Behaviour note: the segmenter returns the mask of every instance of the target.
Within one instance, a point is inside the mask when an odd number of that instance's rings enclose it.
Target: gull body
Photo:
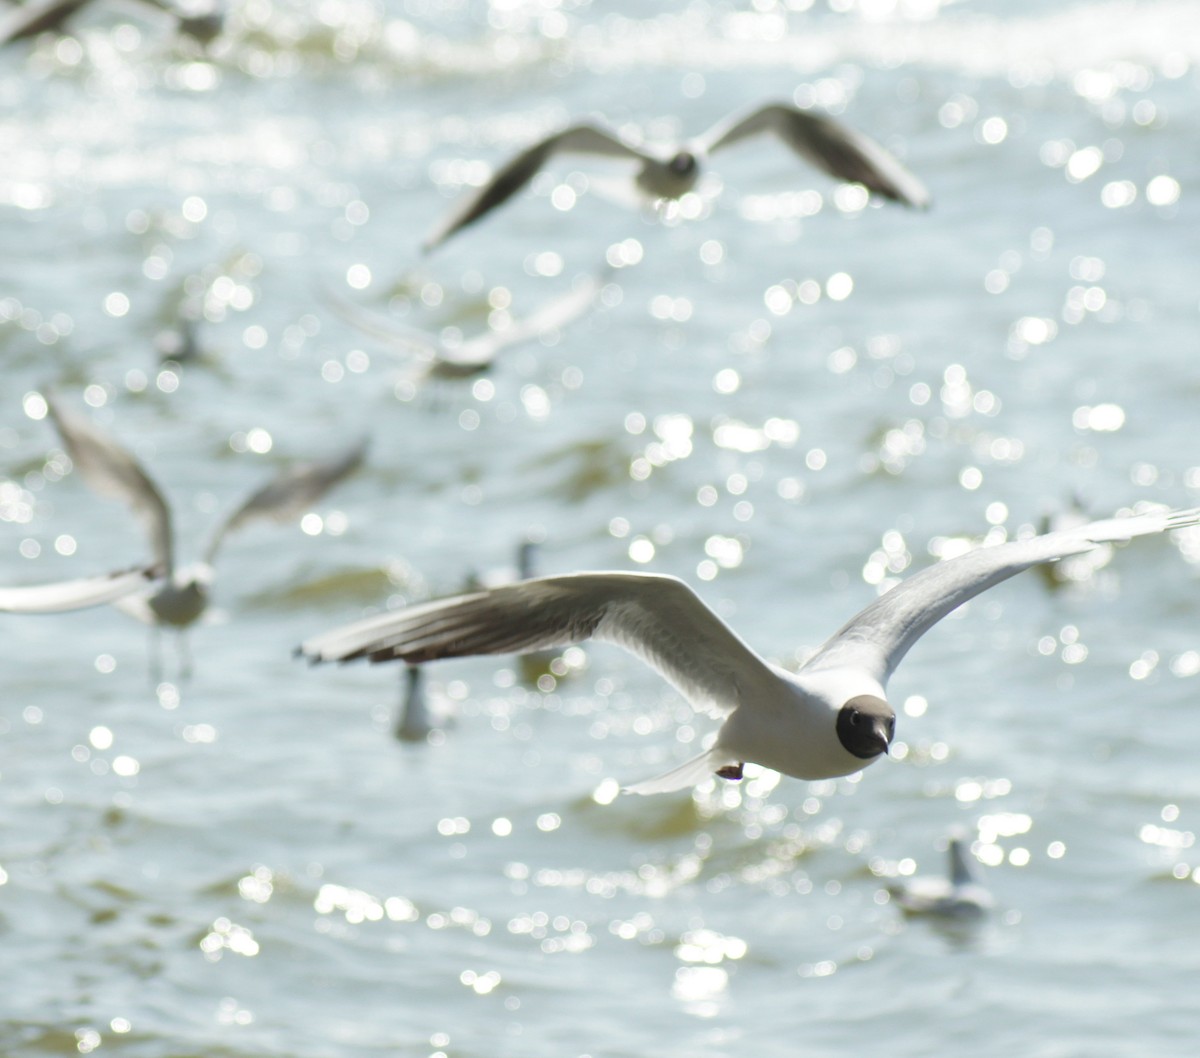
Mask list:
[[[360,465],[365,455],[365,440],[332,459],[296,464],[285,469],[242,502],[218,527],[210,539],[202,561],[183,567],[177,567],[171,510],[160,489],[133,455],[105,430],[52,395],[47,400],[49,412],[75,468],[94,493],[125,502],[143,523],[150,539],[155,566],[162,570],[162,583],[140,593],[127,594],[114,602],[119,609],[152,626],[166,625],[182,629],[195,622],[207,608],[214,575],[213,564],[221,544],[230,533],[252,521],[264,519],[279,521],[294,519],[308,510],[317,500]]]
[[[928,915],[963,919],[981,917],[996,905],[992,894],[978,881],[972,868],[968,844],[959,834],[948,838],[947,849],[948,870],[946,876],[920,876],[889,886],[889,891],[897,905],[908,915]]]
[[[1200,523],[1200,508],[1179,511],[1155,510],[975,550],[929,567],[882,595],[851,619],[793,674],[766,661],[740,640],[681,580],[664,575],[616,572],[584,573],[534,579],[381,614],[309,639],[297,651],[314,662],[366,658],[376,662],[397,658],[414,665],[440,658],[542,649],[592,638],[621,645],[646,661],[677,687],[695,708],[725,719],[710,749],[662,776],[630,787],[632,793],[656,793],[688,787],[714,773],[737,780],[747,760],[801,779],[824,779],[856,772],[884,755],[894,735],[895,713],[886,700],[886,682],[909,649],[934,623],[980,592],[1032,566],[1133,537]]]
[[[159,574],[159,570],[152,566],[114,572],[92,577],[28,586],[0,587],[0,612],[31,614],[43,614],[67,612],[113,602],[146,588]]]
[[[723,121],[698,138],[676,146],[635,145],[604,126],[592,123],[577,123],[534,144],[501,167],[485,185],[466,196],[422,243],[426,251],[432,250],[461,229],[477,221],[522,190],[551,159],[560,154],[578,154],[628,160],[638,165],[633,181],[638,192],[650,201],[676,200],[695,188],[708,156],[737,142],[766,133],[773,135],[809,163],[837,179],[861,184],[874,194],[915,208],[927,208],[931,197],[923,184],[880,144],[833,119],[786,103],[771,103]]]

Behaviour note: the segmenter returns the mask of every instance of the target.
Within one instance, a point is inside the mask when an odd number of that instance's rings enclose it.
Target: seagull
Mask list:
[[[346,322],[402,354],[422,362],[424,377],[442,379],[467,379],[486,373],[492,368],[499,353],[508,347],[534,340],[565,327],[585,314],[595,303],[605,284],[606,276],[595,276],[578,281],[571,290],[541,304],[529,315],[522,318],[510,317],[504,326],[451,342],[434,335],[401,325],[389,317],[362,307],[332,290],[325,292],[329,304]]]
[[[764,133],[773,134],[806,161],[839,180],[859,183],[875,194],[907,206],[924,209],[931,201],[925,186],[882,146],[868,137],[828,117],[785,103],[770,103],[743,114],[729,117],[695,140],[669,147],[640,146],[629,142],[608,128],[588,122],[575,124],[532,145],[499,169],[488,183],[467,196],[424,240],[423,250],[430,251],[516,194],[557,154],[583,154],[630,160],[641,164],[634,181],[638,193],[652,201],[677,200],[696,186],[706,157],[734,143]]]
[[[975,878],[967,843],[961,835],[955,834],[948,838],[947,848],[948,866],[948,877],[932,876],[920,876],[890,885],[888,891],[897,904],[907,915],[925,914],[949,918],[977,918],[989,912],[995,905],[993,895]]]
[[[150,537],[155,564],[163,571],[164,584],[141,593],[129,595],[115,601],[118,608],[153,627],[168,625],[182,630],[196,621],[208,606],[215,556],[227,535],[256,519],[291,520],[306,512],[316,501],[359,466],[364,458],[366,442],[362,440],[333,459],[301,463],[288,467],[249,496],[214,532],[200,562],[180,569],[176,565],[171,512],[162,492],[132,454],[92,421],[52,396],[47,398],[48,409],[67,452],[86,484],[98,495],[118,499],[127,504],[142,521]]]
[[[31,614],[61,613],[113,602],[140,590],[159,577],[161,572],[154,565],[115,572],[97,576],[45,584],[14,587],[0,587],[0,612]]]
[[[1172,511],[1163,508],[979,549],[935,564],[900,583],[853,617],[793,673],[765,660],[744,643],[682,580],[648,573],[600,572],[543,577],[380,614],[305,640],[296,651],[314,663],[369,658],[373,663],[397,658],[414,665],[440,658],[523,651],[564,645],[591,638],[623,646],[659,671],[698,710],[724,719],[710,748],[667,773],[626,788],[629,793],[649,794],[689,788],[714,772],[723,779],[740,780],[747,761],[804,780],[828,779],[860,771],[887,753],[895,731],[895,712],[886,699],[886,682],[909,649],[935,623],[975,595],[1028,568],[1114,542],[1200,523],[1200,508]]]

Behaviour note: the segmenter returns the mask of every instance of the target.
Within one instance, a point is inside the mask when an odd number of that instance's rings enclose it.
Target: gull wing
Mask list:
[[[972,597],[1036,564],[1050,562],[1114,542],[1200,523],[1200,508],[1174,511],[1163,510],[1111,519],[976,550],[938,563],[912,576],[874,601],[831,637],[802,668],[802,672],[852,667],[867,670],[882,686],[914,643],[933,625]]]
[[[426,252],[433,250],[461,229],[477,221],[487,213],[502,204],[527,185],[552,156],[558,153],[579,153],[647,160],[645,153],[621,140],[613,133],[592,124],[578,124],[550,136],[523,151],[498,170],[487,184],[475,191],[462,196],[462,200],[425,240],[422,245]]]
[[[173,569],[173,540],[170,510],[159,489],[133,455],[110,435],[84,415],[60,402],[56,396],[47,396],[49,412],[69,457],[86,484],[98,495],[117,499],[128,505],[143,524],[150,538],[155,563],[163,567],[164,575],[169,577]]]
[[[16,41],[28,38],[49,30],[58,30],[69,17],[86,4],[90,0],[33,0],[8,12],[0,22],[0,46]]]
[[[404,325],[384,314],[359,305],[336,290],[325,288],[322,292],[324,300],[344,321],[363,333],[394,348],[402,354],[427,361],[436,359],[441,350],[441,344],[435,336]]]
[[[930,196],[922,182],[876,141],[828,117],[803,110],[789,104],[769,104],[742,116],[732,118],[710,130],[702,139],[708,154],[759,133],[771,133],[816,167],[842,181],[860,183],[873,193],[908,206],[925,209],[930,203]]]
[[[583,573],[522,581],[489,590],[422,604],[378,615],[306,640],[297,651],[314,662],[366,658],[376,662],[399,658],[411,664],[451,657],[522,652],[560,647],[590,638],[623,646],[660,672],[699,710],[721,717],[739,705],[743,691],[764,680],[778,681],[766,663],[739,639],[686,584],[670,576],[629,573]]]
[[[92,577],[54,583],[21,587],[0,587],[0,611],[29,614],[44,614],[71,611],[112,602],[139,590],[158,577],[161,571],[154,567],[144,567]]]
[[[605,282],[605,277],[589,277],[576,283],[570,291],[543,302],[527,316],[512,319],[507,326],[472,337],[456,348],[441,348],[438,359],[453,366],[473,366],[482,368],[491,364],[500,351],[508,347],[537,339],[548,333],[562,328],[584,315],[594,304]]]
[[[214,535],[207,549],[204,562],[211,565],[222,541],[227,534],[253,521],[266,519],[283,522],[300,516],[329,491],[359,467],[364,460],[368,442],[364,438],[342,453],[328,460],[304,462],[290,466],[249,496],[225,521]]]

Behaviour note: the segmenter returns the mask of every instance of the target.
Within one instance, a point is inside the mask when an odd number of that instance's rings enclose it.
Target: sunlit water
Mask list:
[[[213,524],[276,467],[372,434],[368,466],[298,525],[246,528],[221,553],[213,613],[190,635],[196,675],[184,682],[168,635],[163,686],[149,684],[145,629],[109,609],[49,618],[3,617],[0,1050],[12,1056],[99,1052],[160,1058],[369,1055],[529,1056],[1183,1053],[1195,1045],[1200,805],[1196,538],[1142,540],[1059,591],[1030,573],[980,598],[921,641],[891,682],[904,746],[858,778],[816,785],[769,775],[649,800],[615,793],[693,753],[707,729],[652,672],[620,651],[590,646],[570,677],[529,686],[512,660],[447,663],[428,671],[433,706],[453,721],[427,745],[400,745],[389,734],[401,687],[395,667],[308,670],[289,656],[298,640],[388,603],[456,589],[470,573],[506,564],[526,532],[542,532],[541,569],[640,568],[683,575],[762,652],[792,664],[898,575],[1079,502],[1096,516],[1139,502],[1199,503],[1196,89],[1200,19],[1192,3],[874,3],[711,5],[532,3],[237,5],[208,54],[156,17],[94,1],[66,36],[0,52],[0,397],[0,578],[15,585],[91,573],[143,560],[147,548],[129,511],[89,494],[26,394],[54,383],[135,449],[174,503],[183,559],[195,558]],[[863,205],[767,141],[718,155],[704,196],[664,221],[617,206],[570,163],[426,259],[416,247],[457,193],[516,148],[581,114],[667,138],[699,133],[735,108],[789,96],[818,103],[894,148],[933,190],[929,214]],[[506,352],[482,382],[417,384],[411,368],[328,309],[330,288],[410,325],[472,334],[554,297],[607,262],[616,267],[598,310],[559,335]],[[965,826],[999,910],[974,929],[904,919],[885,893],[893,876],[940,870],[942,837]],[[159,367],[181,314],[198,314],[199,360]]]

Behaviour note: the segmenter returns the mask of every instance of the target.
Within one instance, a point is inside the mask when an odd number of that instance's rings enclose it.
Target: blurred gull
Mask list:
[[[440,658],[541,649],[593,638],[622,645],[658,670],[698,709],[725,719],[710,749],[663,775],[628,788],[630,792],[648,794],[690,787],[711,774],[738,780],[747,761],[802,779],[825,779],[859,771],[886,753],[894,735],[895,713],[884,697],[887,680],[910,648],[932,625],[978,593],[1034,565],[1082,553],[1110,542],[1200,524],[1200,508],[1178,511],[1156,510],[975,550],[929,567],[879,597],[833,635],[794,675],[752,652],[680,579],[656,574],[602,572],[540,578],[384,613],[308,639],[297,650],[313,662],[367,658],[374,662],[399,658],[412,665]]]
[[[592,308],[605,284],[604,276],[582,278],[569,292],[544,302],[525,318],[510,317],[506,325],[452,343],[432,334],[402,325],[385,315],[360,306],[333,290],[327,292],[328,303],[346,322],[394,350],[421,363],[425,378],[466,379],[490,371],[500,351],[515,345],[535,340],[565,327],[579,318]]]
[[[98,495],[118,499],[127,504],[141,520],[150,537],[155,562],[164,572],[165,582],[161,587],[121,598],[114,605],[154,628],[166,624],[182,630],[198,619],[208,605],[215,556],[226,535],[253,521],[267,519],[281,522],[297,518],[361,464],[365,453],[365,439],[330,460],[299,463],[287,468],[248,497],[214,532],[200,562],[184,568],[176,568],[171,512],[161,492],[132,454],[91,420],[50,395],[46,403],[68,454],[86,484]]]
[[[678,145],[652,147],[632,144],[607,128],[588,123],[575,124],[529,147],[499,169],[486,185],[463,196],[463,200],[428,236],[422,246],[428,252],[509,199],[526,186],[549,160],[559,153],[583,154],[630,160],[641,164],[633,183],[642,197],[652,201],[677,200],[695,187],[707,156],[729,145],[766,132],[775,136],[808,162],[839,180],[859,183],[873,193],[911,207],[926,208],[931,199],[924,185],[884,148],[870,138],[826,116],[816,114],[786,103],[772,103],[723,121],[698,138]]]
[[[960,832],[950,835],[947,842],[948,876],[920,876],[890,884],[888,890],[895,902],[906,914],[935,916],[964,919],[983,916],[994,907],[994,897],[975,877],[968,843]]]
[[[1111,562],[1115,553],[1114,547],[1109,543],[1086,553],[1069,557],[1060,562],[1040,567],[1039,571],[1048,587],[1054,589],[1070,584],[1081,584],[1091,580],[1093,576]],[[1066,506],[1046,513],[1040,521],[1040,531],[1044,533],[1072,529],[1085,524],[1091,520],[1079,495],[1075,494]]]
[[[91,577],[38,585],[14,587],[0,587],[0,612],[31,614],[61,613],[113,602],[142,589],[159,576],[159,571],[154,567],[143,567]]]

